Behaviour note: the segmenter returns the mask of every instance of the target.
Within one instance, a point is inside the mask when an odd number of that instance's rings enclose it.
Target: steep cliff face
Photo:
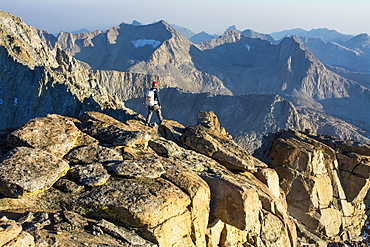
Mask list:
[[[210,68],[218,71],[218,74],[225,74],[228,82],[224,84],[235,94],[257,93],[278,94],[284,96],[290,96],[296,91],[305,95],[318,101],[322,99],[337,97],[344,97],[348,96],[345,89],[344,79],[327,70],[307,48],[294,37],[288,37],[284,39],[278,44],[274,45],[269,42],[245,37],[235,30],[230,30],[216,39],[198,45],[201,50],[208,53],[213,54],[217,53],[220,66]],[[223,66],[232,68],[226,70],[221,67]]]
[[[86,109],[116,112],[121,115],[122,119],[133,118],[137,114],[125,108],[122,102],[115,99],[107,93],[105,89],[99,86],[93,76],[92,72],[85,69],[79,61],[68,55],[62,50],[58,48],[52,51],[41,41],[35,29],[25,24],[19,19],[5,12],[0,12],[1,17],[0,54],[1,58],[0,63],[1,68],[0,77],[0,93],[1,115],[6,116],[0,120],[0,129],[22,125],[31,118],[38,116],[43,116],[49,113],[57,113],[69,116],[77,116]]]

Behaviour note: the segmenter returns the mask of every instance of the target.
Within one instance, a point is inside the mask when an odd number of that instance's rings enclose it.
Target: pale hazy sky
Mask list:
[[[147,24],[161,20],[187,28],[196,33],[204,31],[210,34],[222,34],[230,25],[235,25],[238,30],[252,29],[265,34],[295,28],[302,28],[308,31],[315,28],[324,28],[333,29],[345,34],[351,34],[370,33],[370,0],[364,0],[0,0],[0,9],[22,18],[27,24],[54,34],[60,31],[72,31],[85,28],[91,31],[100,30],[105,30],[113,26],[117,26],[122,22],[130,23],[134,20]]]

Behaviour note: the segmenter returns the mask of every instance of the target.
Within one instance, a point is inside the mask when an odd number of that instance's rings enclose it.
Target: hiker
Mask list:
[[[161,112],[161,107],[158,90],[158,82],[154,81],[153,80],[152,87],[145,92],[146,104],[146,105],[148,109],[148,114],[146,120],[146,125],[149,125],[153,112],[154,111],[155,111],[157,115],[159,120],[159,124],[161,124],[163,120],[163,118]]]

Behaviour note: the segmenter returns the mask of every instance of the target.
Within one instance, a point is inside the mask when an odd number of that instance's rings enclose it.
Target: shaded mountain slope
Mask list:
[[[361,52],[365,52],[369,53],[370,51],[370,37],[368,34],[364,33],[365,34],[360,34],[350,39],[343,44],[345,46],[351,49]]]
[[[224,85],[230,89],[234,94],[258,93],[277,94],[289,99],[297,106],[304,108],[313,108],[346,120],[369,131],[368,118],[362,114],[366,112],[370,102],[369,89],[355,82],[340,76],[327,69],[297,38],[286,38],[276,46],[258,39],[249,39],[236,32],[231,32],[211,42],[201,44],[200,49],[213,55],[217,52],[217,57],[227,70],[220,67],[206,68],[207,73],[214,74],[223,79]]]
[[[323,41],[323,40],[315,38],[310,38],[298,37],[299,40],[306,45],[311,52],[323,63],[348,69],[359,72],[365,72],[370,73],[370,53],[369,44],[365,45],[370,41],[367,35],[360,35],[364,37],[355,37],[350,40],[342,45],[336,43]]]

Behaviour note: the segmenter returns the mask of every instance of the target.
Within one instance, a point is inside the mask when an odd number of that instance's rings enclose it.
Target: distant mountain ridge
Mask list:
[[[272,43],[277,43],[274,38],[270,35],[266,34],[262,34],[254,31],[255,30],[247,29],[243,31],[242,30],[241,34],[247,37],[254,38],[260,38],[262,40],[267,40]]]
[[[286,36],[297,36],[313,38],[317,38],[330,42],[336,42],[340,44],[347,41],[353,37],[353,35],[350,35],[342,34],[334,30],[330,30],[326,28],[323,28],[313,29],[309,31],[299,28],[295,28],[297,29],[286,30],[278,32],[274,32],[270,34],[275,40],[279,40]]]
[[[333,42],[327,42],[321,39],[316,38],[298,37],[296,38],[298,39],[307,46],[309,50],[313,52],[323,63],[351,70],[358,72],[363,72],[370,73],[370,47],[369,42],[370,40],[368,35],[359,35],[352,38],[346,42],[341,45],[337,43]]]
[[[189,29],[187,28],[182,27],[178,25],[172,24],[170,24],[174,29],[185,37],[189,39],[195,35],[195,33]]]
[[[84,28],[80,29],[77,30],[71,32],[75,34],[80,33],[89,33],[90,31],[88,29]]]
[[[208,41],[217,37],[217,35],[211,35],[203,31],[204,32],[201,32],[190,37],[189,40],[193,42],[194,44],[198,44],[203,41]]]
[[[133,25],[122,23],[105,31],[75,34],[62,32],[56,37],[40,30],[35,30],[41,39],[35,42],[48,44],[51,50],[65,50],[93,71],[79,66],[80,70],[89,75],[86,80],[97,85],[115,98],[127,102],[137,102],[137,104],[128,103],[135,112],[146,114],[140,103],[145,89],[153,79],[158,80],[162,88],[176,88],[181,94],[171,93],[172,97],[166,98],[164,116],[174,120],[185,119],[185,112],[170,106],[180,103],[183,108],[202,105],[201,100],[204,96],[221,100],[210,100],[216,112],[221,116],[220,121],[227,121],[231,116],[224,117],[223,111],[229,111],[232,117],[241,114],[241,104],[234,108],[235,96],[251,95],[271,95],[292,103],[287,105],[287,111],[297,112],[297,116],[303,124],[287,125],[282,114],[264,115],[274,111],[275,102],[267,99],[263,108],[269,109],[267,113],[257,112],[255,118],[260,120],[249,120],[258,122],[258,126],[263,126],[266,119],[274,126],[255,129],[247,123],[231,122],[230,131],[243,130],[235,133],[235,138],[248,150],[253,151],[261,141],[262,136],[272,130],[276,131],[285,126],[301,129],[306,128],[321,134],[329,134],[342,138],[349,138],[369,142],[369,115],[365,113],[369,108],[369,89],[328,70],[307,48],[297,37],[288,37],[276,44],[260,38],[249,38],[232,28],[217,38],[195,45],[163,20],[149,25]],[[262,104],[256,98],[250,97],[250,101],[244,107],[253,109]],[[68,58],[67,69],[73,71],[74,62]],[[44,67],[48,60],[37,58]],[[191,99],[192,103],[187,104],[185,99]],[[199,107],[192,107],[191,110],[198,111]],[[186,96],[200,93],[200,96]],[[318,116],[319,121],[311,116]],[[87,92],[86,97],[93,94]],[[229,102],[227,106],[222,103]]]
[[[59,36],[55,43],[89,65],[96,70],[113,70],[125,72],[150,74],[155,75],[160,79],[162,87],[174,87],[189,93],[204,93],[208,92],[214,95],[268,94],[279,95],[293,102],[302,115],[310,111],[303,111],[309,108],[322,113],[324,122],[310,126],[319,133],[327,121],[332,121],[333,117],[342,119],[363,129],[363,137],[358,136],[354,130],[346,133],[345,129],[337,125],[340,130],[335,130],[331,134],[367,140],[370,127],[366,122],[370,121],[364,113],[369,105],[369,89],[363,87],[358,83],[350,81],[327,69],[304,44],[298,37],[288,37],[276,44],[268,41],[268,35],[261,38],[250,38],[231,28],[218,38],[196,44],[192,43],[164,21],[153,24],[140,26],[124,24],[110,29],[105,32],[95,32],[84,36],[67,33]],[[143,87],[137,93],[133,93],[130,98],[140,98]],[[135,44],[140,39],[143,45],[135,48]],[[158,46],[153,46],[153,41],[158,41]],[[121,94],[113,89],[111,94]],[[253,31],[248,31],[251,36],[255,35]],[[333,116],[325,118],[325,113]],[[314,120],[308,116],[304,119]],[[117,83],[110,80],[110,84]],[[121,100],[130,100],[126,97]],[[348,102],[343,105],[339,102]],[[139,109],[132,106],[135,111]]]

